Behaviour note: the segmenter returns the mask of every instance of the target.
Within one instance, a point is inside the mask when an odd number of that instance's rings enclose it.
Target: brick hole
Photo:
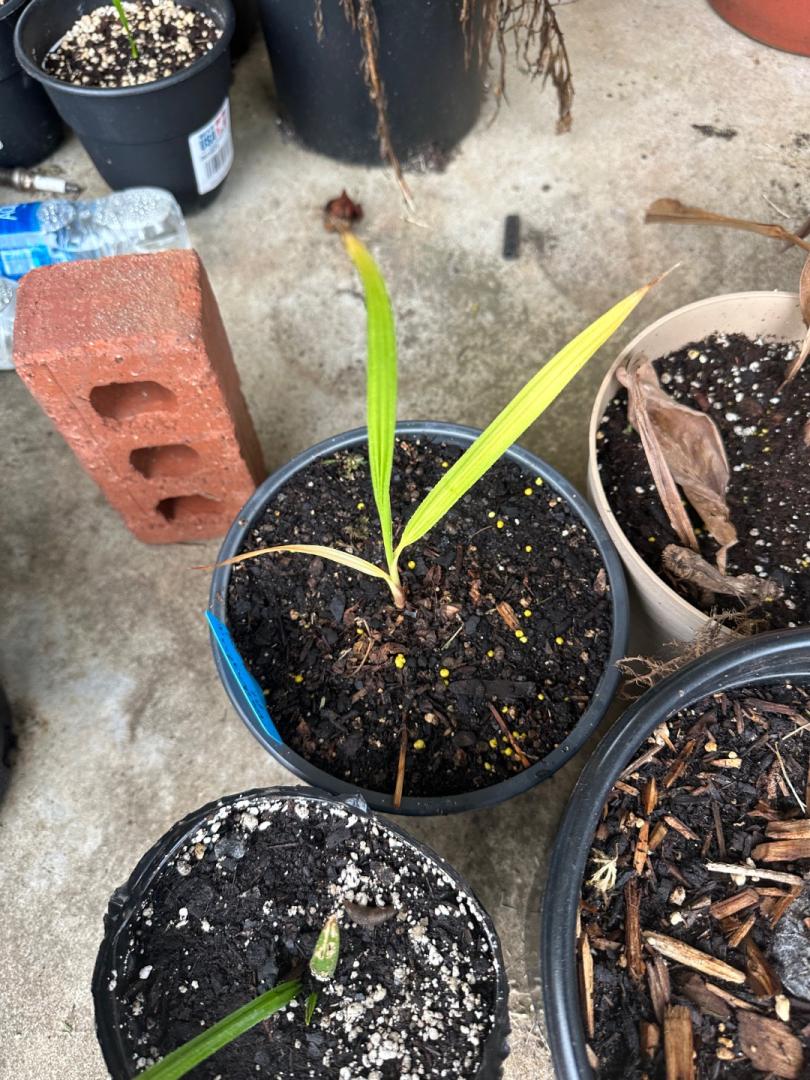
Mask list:
[[[200,467],[201,456],[193,447],[182,444],[168,444],[164,445],[138,448],[130,452],[130,464],[142,475],[148,479],[164,477],[180,477],[189,475]]]
[[[94,387],[90,393],[90,404],[100,416],[119,421],[126,420],[147,412],[176,410],[178,404],[176,396],[171,390],[156,382],[147,380],[138,382],[114,383]]]
[[[224,507],[221,501],[205,496],[196,494],[164,498],[158,503],[156,509],[168,522],[179,523],[195,519],[202,515],[217,514],[222,512]]]

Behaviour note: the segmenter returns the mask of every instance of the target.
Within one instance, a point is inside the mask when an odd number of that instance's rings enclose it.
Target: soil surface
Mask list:
[[[269,711],[284,740],[305,758],[336,776],[375,791],[394,792],[404,724],[407,728],[405,794],[439,796],[473,790],[507,779],[546,755],[570,734],[587,706],[609,656],[613,612],[604,568],[590,533],[560,497],[514,464],[501,460],[424,540],[404,552],[400,567],[408,599],[407,611],[397,611],[385,582],[301,554],[265,556],[234,566],[228,600],[228,620],[237,647],[265,691]],[[378,565],[384,563],[365,454],[346,451],[301,471],[269,505],[246,550],[288,542],[313,542],[346,548]],[[409,513],[461,452],[455,447],[398,440],[392,486],[395,537],[401,532],[400,510]]]
[[[810,1077],[810,819],[805,815],[810,788],[810,687],[782,682],[716,694],[675,715],[640,749],[608,798],[591,853],[582,898],[579,966],[585,1016],[591,1001],[594,1017],[591,1042],[601,1080],[665,1080],[665,1053],[675,1054],[679,1077]]]
[[[718,336],[693,344],[654,363],[663,387],[674,399],[709,413],[720,431],[731,469],[728,501],[739,541],[728,553],[728,574],[748,573],[771,579],[785,590],[781,599],[755,607],[750,614],[764,628],[777,628],[810,623],[810,392],[810,363],[781,394],[779,390],[790,358],[796,355],[796,345],[756,342],[740,335]],[[669,543],[679,543],[659,499],[639,437],[627,420],[627,393],[623,388],[608,406],[597,436],[599,469],[607,499],[630,543],[656,572],[662,574],[661,553]],[[718,595],[709,604],[688,585],[667,579],[674,589],[702,609],[736,610],[742,606],[739,601]],[[700,529],[700,519],[690,511],[704,558],[714,564],[718,544]]]
[[[124,9],[139,55],[132,57],[129,38],[112,5],[102,7],[80,18],[43,60],[43,68],[50,76],[72,83],[92,87],[124,87],[153,82],[188,67],[212,48],[221,35],[221,30],[211,18],[199,11],[176,4],[171,0],[124,2]]]
[[[188,1074],[196,1079],[383,1080],[475,1076],[494,1023],[496,972],[483,909],[436,864],[383,826],[344,809],[303,799],[247,797],[215,811],[191,836],[152,885],[128,926],[125,961],[110,983],[119,1005],[123,1038],[132,1055],[131,1076],[260,993],[298,973],[304,984],[295,1002],[238,1039]],[[333,913],[340,917],[340,952],[333,980],[318,983],[307,970],[320,929]],[[315,989],[319,999],[309,1026],[304,1020],[305,999]],[[367,926],[368,913],[385,907],[388,919]]]

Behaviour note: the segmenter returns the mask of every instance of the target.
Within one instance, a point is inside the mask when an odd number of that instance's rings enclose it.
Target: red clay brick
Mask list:
[[[18,291],[14,357],[19,375],[134,534],[145,542],[160,543],[214,538],[223,534],[255,487],[266,475],[262,454],[241,390],[224,326],[203,265],[194,251],[174,251],[73,262],[34,270],[24,278]]]

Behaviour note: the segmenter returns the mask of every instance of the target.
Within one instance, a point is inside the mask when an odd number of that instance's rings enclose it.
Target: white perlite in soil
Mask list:
[[[339,918],[342,951],[335,979],[318,986],[318,1004],[310,1026],[303,1023],[306,992],[268,1022],[267,1060],[257,1053],[251,1077],[376,1080],[396,1075],[403,1080],[474,1078],[480,1065],[483,1046],[495,1023],[493,1012],[496,972],[483,909],[441,869],[379,822],[367,820],[348,809],[303,798],[272,799],[244,799],[216,811],[177,852],[131,922],[125,969],[137,973],[144,987],[137,989],[131,975],[123,1009],[139,1020],[129,1030],[139,1030],[132,1061],[140,1070],[160,1058],[150,1017],[150,985],[159,973],[161,958],[150,946],[156,935],[173,942],[173,955],[180,958],[174,972],[164,972],[187,1005],[197,996],[201,1010],[207,982],[199,942],[223,930],[234,950],[247,955],[269,937],[281,953],[290,952],[290,921],[306,940],[333,914]],[[297,844],[282,843],[269,864],[261,858],[276,841],[275,819],[282,811],[296,816],[302,851],[308,839],[341,851],[327,887],[306,886],[297,902],[280,911],[275,895],[286,890],[265,884],[268,864],[270,880],[290,874],[290,861],[299,862]],[[344,903],[397,910],[389,925],[407,947],[381,969],[379,959],[366,969],[363,932],[345,910]],[[245,918],[245,893],[223,904],[216,884],[238,879],[235,867],[250,866],[259,865],[259,879],[250,892],[261,919]],[[158,925],[157,909],[172,893],[171,871],[183,880],[183,895],[193,896],[195,875],[208,901],[201,911],[191,899],[165,909]],[[432,1049],[454,1040],[459,1052],[436,1071],[423,1063],[441,1053],[412,1051],[415,1038]],[[465,943],[448,931],[452,920],[464,927]],[[290,1072],[282,1063],[286,1050],[300,1058]],[[120,974],[113,973],[110,990],[120,989]],[[210,1077],[218,1076],[215,1057],[210,1060]],[[222,1017],[212,1015],[194,1023],[211,1023]],[[312,831],[327,824],[327,834]],[[230,1080],[243,1080],[227,1071]]]
[[[201,11],[177,4],[172,0],[139,0],[122,4],[138,51],[138,56],[133,58],[127,33],[112,5],[100,7],[81,17],[50,51],[43,62],[43,68],[50,75],[73,84],[102,88],[120,88],[151,83],[185,69],[212,49],[221,35],[221,30],[211,18]]]

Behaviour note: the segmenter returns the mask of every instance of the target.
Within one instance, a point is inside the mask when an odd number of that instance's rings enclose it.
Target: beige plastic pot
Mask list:
[[[753,337],[762,336],[770,340],[799,341],[804,337],[805,328],[801,315],[798,295],[784,292],[745,292],[718,296],[695,302],[665,315],[638,334],[619,355],[602,382],[593,407],[589,432],[588,497],[598,513],[622,559],[634,594],[656,637],[655,646],[674,641],[690,641],[707,620],[707,616],[677,593],[647,565],[631,545],[608,504],[597,464],[597,433],[607,406],[620,387],[614,372],[632,355],[641,354],[656,359],[715,333],[741,333]]]

